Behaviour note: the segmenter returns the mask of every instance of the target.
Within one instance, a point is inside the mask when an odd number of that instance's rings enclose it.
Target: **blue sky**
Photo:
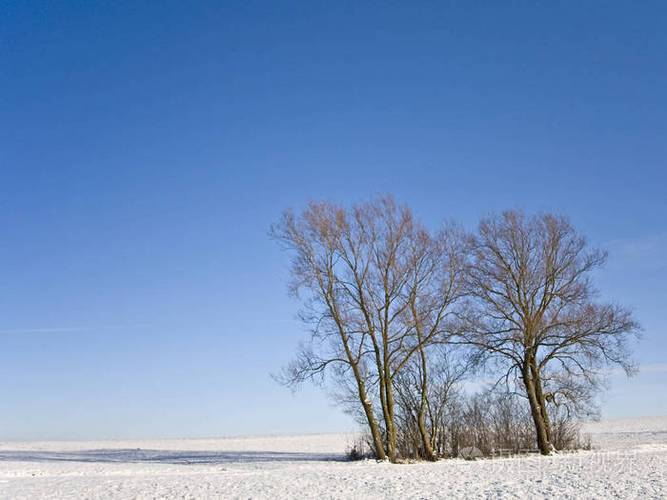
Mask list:
[[[287,257],[266,234],[284,207],[299,207],[312,198],[351,202],[390,192],[431,225],[453,218],[472,229],[481,216],[507,207],[566,213],[591,242],[611,250],[608,267],[596,277],[604,298],[633,306],[646,331],[636,355],[645,370],[631,382],[614,375],[602,409],[605,416],[667,414],[664,389],[667,378],[667,172],[667,6],[662,2],[344,2],[2,2],[0,13],[0,439],[172,436],[192,436],[349,430],[354,426],[317,389],[307,388],[293,396],[268,377],[287,361],[304,331],[294,318],[298,305],[286,296]]]

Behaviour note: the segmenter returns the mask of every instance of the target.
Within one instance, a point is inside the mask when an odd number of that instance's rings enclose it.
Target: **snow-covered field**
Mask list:
[[[0,498],[405,498],[643,498],[667,498],[667,416],[590,423],[586,429],[592,437],[596,450],[543,458],[537,456],[474,461],[444,460],[434,464],[423,463],[394,465],[371,461],[345,462],[343,452],[354,437],[343,434],[192,440],[77,442],[0,442]]]

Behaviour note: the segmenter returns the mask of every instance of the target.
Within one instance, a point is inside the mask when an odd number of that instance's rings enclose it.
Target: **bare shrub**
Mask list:
[[[377,458],[377,454],[372,448],[372,439],[369,440],[369,436],[359,435],[354,440],[348,447],[345,452],[347,459],[351,461],[356,461],[374,458]]]
[[[449,455],[448,443],[451,438],[449,431],[450,423],[453,419],[454,400],[458,397],[458,384],[468,372],[468,359],[464,352],[454,352],[446,345],[433,345],[425,349],[427,362],[422,364],[421,359],[415,358],[412,363],[408,364],[395,380],[395,388],[397,408],[398,436],[398,447],[402,457],[431,460]],[[428,436],[430,450],[424,446],[424,435]],[[422,412],[424,429],[420,430],[420,412]],[[423,370],[427,375],[427,383],[423,382]]]

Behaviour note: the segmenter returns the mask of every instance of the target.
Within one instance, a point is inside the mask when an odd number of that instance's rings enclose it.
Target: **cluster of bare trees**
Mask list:
[[[388,197],[349,208],[330,203],[311,203],[299,214],[287,211],[270,232],[292,252],[290,291],[302,301],[301,319],[310,326],[311,335],[279,377],[289,385],[328,375],[336,388],[336,398],[367,424],[376,457],[393,461],[412,455],[432,461],[456,450],[456,432],[472,418],[452,409],[462,379],[482,370],[496,375],[494,387],[513,397],[519,395],[527,402],[535,444],[544,455],[554,450],[555,433],[551,415],[578,414],[589,409],[606,365],[619,365],[631,374],[629,342],[640,328],[629,311],[621,306],[596,302],[589,273],[604,262],[606,254],[590,249],[565,218],[546,214],[528,217],[519,212],[508,212],[483,220],[473,235],[452,224],[432,232],[416,220],[411,211]]]

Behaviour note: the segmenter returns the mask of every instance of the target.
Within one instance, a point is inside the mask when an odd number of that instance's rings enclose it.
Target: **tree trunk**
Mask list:
[[[354,366],[355,377],[357,381],[358,389],[358,393],[367,419],[374,445],[376,455],[379,460],[386,460],[386,455],[379,426],[373,412],[372,406],[367,397],[365,385],[359,374],[357,377],[358,368]]]
[[[373,413],[372,407],[367,398],[363,381],[359,385],[359,396],[362,401],[362,405],[369,425],[377,457],[380,460],[386,460],[386,455],[383,444],[382,436],[377,422]]]
[[[375,357],[376,367],[379,375],[378,379],[380,403],[385,424],[384,449],[388,450],[386,455],[382,457],[383,460],[388,457],[391,462],[395,462],[395,447],[396,439],[391,440],[392,430],[393,416],[390,412],[388,400],[389,392],[387,389],[387,383],[391,384],[391,379],[387,375],[386,355],[382,356],[379,345],[372,333],[370,336],[373,344],[373,349]],[[385,352],[387,343],[383,335],[383,340]]]
[[[371,403],[367,395],[364,379],[358,364],[351,351],[345,334],[341,326],[339,331],[343,345],[357,384],[359,398],[369,425],[377,457],[380,460],[386,460],[386,454],[379,426],[375,417]]]
[[[389,302],[387,296],[385,296],[385,304],[384,321],[382,331],[382,357],[379,356],[378,348],[375,348],[376,356],[378,367],[381,400],[385,422],[387,449],[387,454],[390,462],[396,463],[397,459],[396,444],[397,440],[394,419],[394,411],[393,380],[391,374],[391,365],[389,357],[390,348],[387,327],[389,323],[388,316]]]
[[[394,422],[394,411],[393,382],[391,377],[387,376],[384,383],[386,398],[386,422],[385,420],[387,437],[387,452],[389,460],[393,463],[397,462],[396,441],[397,441],[396,430]],[[387,370],[385,367],[385,374],[387,374]]]
[[[423,346],[419,349],[421,365],[421,399],[418,417],[418,426],[423,448],[424,458],[429,461],[436,461],[436,457],[432,447],[431,438],[426,427],[426,421],[425,421],[428,404],[428,386],[427,367],[426,356]]]
[[[535,427],[538,447],[541,454],[544,455],[548,455],[552,452],[552,447],[548,437],[546,425],[544,421],[540,403],[538,399],[534,382],[529,368],[526,364],[522,374],[528,397],[531,413]]]
[[[545,426],[547,439],[553,449],[550,420],[547,409],[546,399],[543,392],[541,378],[535,360],[531,360],[530,365],[531,372],[535,387],[536,397],[539,404],[543,422]]]

